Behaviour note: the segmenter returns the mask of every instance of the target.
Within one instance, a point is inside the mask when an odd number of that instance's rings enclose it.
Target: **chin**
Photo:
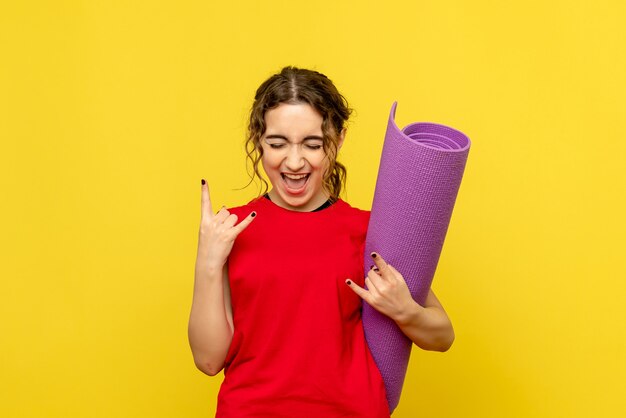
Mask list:
[[[286,192],[279,192],[279,196],[286,205],[292,208],[301,209],[305,206],[310,203],[313,197],[310,193],[300,196],[296,197],[290,195]]]
[[[286,197],[288,198],[283,197],[283,201],[288,205],[295,208],[300,208],[306,205],[310,200],[310,198],[306,198],[304,197],[300,198]]]

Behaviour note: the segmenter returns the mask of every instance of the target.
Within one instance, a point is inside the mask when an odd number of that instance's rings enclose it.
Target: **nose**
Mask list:
[[[289,148],[289,150],[285,161],[285,165],[288,170],[293,172],[297,172],[303,168],[306,163],[301,150],[300,144],[292,144]]]

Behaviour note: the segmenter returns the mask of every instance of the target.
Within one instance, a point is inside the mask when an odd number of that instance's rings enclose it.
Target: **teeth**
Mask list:
[[[288,178],[296,180],[301,179],[307,176],[307,174],[295,175],[288,174],[284,174],[284,176],[288,177]]]

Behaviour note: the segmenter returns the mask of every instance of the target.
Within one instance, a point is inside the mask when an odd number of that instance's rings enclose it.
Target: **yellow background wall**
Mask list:
[[[356,110],[341,157],[348,167],[348,201],[357,207],[370,208],[389,107],[398,100],[398,125],[425,120],[450,125],[470,135],[473,145],[433,286],[454,322],[457,340],[446,354],[414,350],[401,403],[393,417],[626,417],[625,261],[626,51],[625,7],[621,1],[399,1],[393,2],[325,1],[300,2],[267,0],[262,2],[158,1],[5,1],[0,7],[0,232],[0,417],[205,417],[213,414],[221,376],[210,378],[195,369],[187,342],[186,329],[191,300],[200,208],[200,178],[209,180],[215,206],[243,204],[256,195],[253,187],[237,192],[247,181],[243,151],[245,120],[256,86],[272,73],[289,64],[319,69],[334,81]]]

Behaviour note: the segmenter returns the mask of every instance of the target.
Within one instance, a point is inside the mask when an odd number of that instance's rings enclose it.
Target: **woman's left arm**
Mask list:
[[[423,307],[413,301],[405,313],[400,315],[395,321],[404,334],[412,340],[417,345],[421,348],[426,350],[446,352],[451,346],[455,337],[452,325],[443,307],[431,289],[428,294],[425,303]]]
[[[453,343],[455,336],[451,322],[446,312],[434,293],[430,289],[423,307],[414,301],[403,277],[395,268],[385,262],[379,254],[373,252],[372,257],[376,266],[370,270],[365,280],[368,290],[363,288],[348,279],[346,282],[360,297],[377,310],[393,319],[404,334],[422,349],[433,351],[447,351]]]

